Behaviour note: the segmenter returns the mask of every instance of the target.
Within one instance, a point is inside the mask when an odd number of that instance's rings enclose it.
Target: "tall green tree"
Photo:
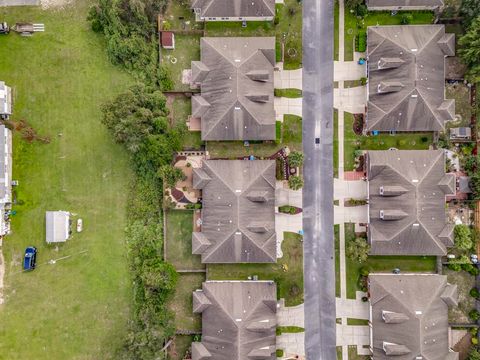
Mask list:
[[[476,18],[480,15],[480,0],[462,0],[462,4],[460,10],[460,14],[463,18],[463,24],[465,28],[468,28],[475,19]]]
[[[472,248],[473,244],[470,228],[466,225],[462,224],[460,225],[456,225],[454,229],[454,239],[456,247],[463,250],[469,250]]]
[[[468,67],[467,77],[472,83],[476,83],[480,81],[480,16],[476,17],[468,28],[466,33],[459,39],[459,43],[460,47],[459,54],[463,61]]]
[[[370,247],[365,238],[358,237],[353,240],[351,240],[347,243],[346,250],[346,254],[348,258],[359,263],[367,262],[369,251],[370,253]]]

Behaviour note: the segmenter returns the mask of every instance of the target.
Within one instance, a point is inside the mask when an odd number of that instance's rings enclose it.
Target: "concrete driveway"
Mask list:
[[[283,115],[288,114],[296,115],[302,117],[302,98],[296,98],[274,97],[274,107],[276,115],[276,121],[283,121]]]
[[[277,258],[283,257],[283,252],[281,247],[284,237],[284,232],[291,232],[298,233],[303,228],[303,224],[302,213],[294,215],[287,214],[281,213],[275,213],[275,225],[277,240]]]
[[[366,76],[366,65],[360,65],[354,61],[350,61],[344,62],[334,61],[334,81],[361,80],[359,79]]]
[[[334,209],[334,224],[351,223],[368,223],[368,208],[367,204],[362,206],[345,207],[335,206]]]
[[[343,180],[335,178],[334,181],[334,199],[344,199],[342,198],[348,199],[352,198],[357,199],[367,199],[367,182],[362,180],[348,181]]]
[[[283,70],[283,63],[277,63],[277,68],[280,68],[274,72],[274,89],[287,89],[291,88],[298,89],[302,89],[302,69],[292,70]]]
[[[276,185],[276,189],[275,206],[281,206],[288,205],[297,207],[302,209],[302,190],[297,190],[297,191],[286,188],[283,187],[283,181],[277,181]]]
[[[339,88],[334,89],[334,108],[343,110],[344,111],[352,113],[364,113],[365,109],[367,97],[366,96],[366,86],[361,86],[357,87],[349,88],[337,89]]]
[[[368,320],[369,318],[369,303],[361,301],[362,295],[363,297],[365,293],[357,291],[357,299],[348,299],[336,298],[336,308],[337,318],[343,317],[350,318]]]
[[[337,342],[336,346],[351,345],[357,345],[358,347],[362,347],[365,345],[370,345],[370,339],[369,326],[357,325],[345,325],[337,324],[336,328]]]
[[[302,359],[305,355],[305,333],[283,333],[279,336],[277,336],[276,341],[276,345],[277,349],[284,349],[284,359],[288,359],[295,358],[295,356],[300,356]]]
[[[278,326],[293,326],[304,327],[304,304],[296,305],[298,306],[286,307],[283,298],[279,302],[279,306],[277,309],[277,322]]]

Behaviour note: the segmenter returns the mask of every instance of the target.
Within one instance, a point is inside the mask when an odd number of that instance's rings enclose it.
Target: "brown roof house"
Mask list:
[[[276,312],[277,308],[276,291],[276,284],[272,281],[207,281],[202,284],[202,289],[193,292],[193,312],[202,314],[202,342],[192,342],[192,360],[252,360],[257,359],[276,360]]]
[[[261,263],[276,262],[275,202],[275,160],[205,160],[201,168],[193,168],[193,188],[202,190],[203,205],[201,218],[202,222],[201,232],[192,232],[192,250],[193,254],[201,255],[203,263]]]
[[[443,8],[444,4],[444,0],[366,0],[366,3],[369,10],[391,11],[394,10],[435,10]]]
[[[404,360],[426,359],[458,360],[458,353],[452,351],[449,346],[448,307],[457,305],[457,286],[449,284],[446,276],[433,274],[405,274],[401,275],[385,274],[370,274],[369,279],[371,342],[371,348],[374,360],[385,360],[389,359]]]
[[[366,123],[366,131],[442,131],[446,121],[454,120],[455,112],[455,103],[453,99],[445,99],[445,56],[455,56],[455,34],[446,34],[443,25],[411,25],[407,26],[377,26],[368,28],[367,50],[368,64],[368,99]]]
[[[201,39],[201,61],[192,61],[192,83],[200,86],[201,94],[192,97],[192,117],[201,118],[201,140],[274,140],[276,136],[275,129],[273,70],[275,63],[275,37],[240,37],[234,38],[208,37]]]
[[[445,173],[445,154],[443,150],[388,150],[384,151],[369,151],[366,157],[369,202],[368,209],[369,222],[368,229],[368,236],[371,247],[371,255],[445,255],[448,247],[453,246],[453,224],[448,223],[445,209],[446,195],[455,195],[455,174]]]
[[[272,21],[275,16],[275,0],[193,0],[191,6],[196,16],[196,21]]]

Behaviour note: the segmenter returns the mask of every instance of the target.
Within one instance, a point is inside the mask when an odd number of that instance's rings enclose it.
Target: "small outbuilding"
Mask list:
[[[462,141],[462,140],[466,141],[471,140],[471,128],[469,127],[459,127],[457,128],[451,128],[450,131],[450,139],[453,140]]]
[[[161,44],[164,49],[175,49],[175,37],[173,32],[169,31],[162,31],[161,34]]]
[[[50,243],[54,243],[65,242],[70,236],[70,213],[65,211],[46,211],[46,242],[50,244]]]

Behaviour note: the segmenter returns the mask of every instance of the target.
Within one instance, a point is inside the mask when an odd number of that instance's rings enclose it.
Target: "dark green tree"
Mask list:
[[[480,81],[480,16],[479,16],[473,20],[466,33],[459,39],[459,43],[460,47],[459,54],[461,58],[468,68],[467,77],[470,82],[475,83]]]
[[[303,184],[303,179],[299,176],[290,176],[289,180],[288,181],[289,187],[293,190],[298,190],[302,188],[304,183]]]
[[[304,159],[304,155],[302,152],[294,151],[288,155],[288,162],[291,168],[292,167],[299,167],[303,165]]]
[[[455,246],[460,249],[465,250],[469,250],[472,248],[473,244],[472,240],[471,231],[469,227],[466,225],[462,224],[460,225],[456,225],[454,229],[454,236]]]
[[[185,179],[185,175],[181,169],[170,165],[163,165],[159,168],[158,173],[160,177],[163,181],[166,186],[171,187],[175,186],[177,182]]]

